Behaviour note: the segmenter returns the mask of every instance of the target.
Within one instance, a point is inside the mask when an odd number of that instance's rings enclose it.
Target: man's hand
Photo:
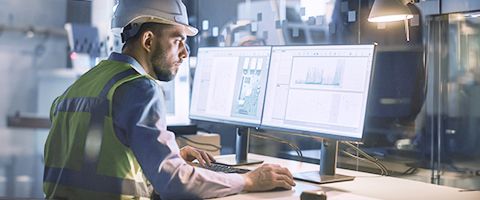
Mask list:
[[[213,162],[215,162],[215,160],[211,154],[202,150],[190,146],[186,146],[180,149],[180,155],[185,161],[190,163],[196,159],[197,159],[200,165],[202,166],[209,165]]]
[[[265,164],[260,167],[243,175],[245,179],[246,183],[245,184],[244,191],[254,192],[255,191],[264,191],[271,190],[275,188],[279,188],[290,189],[297,184],[293,180],[293,176],[287,168],[280,167],[279,165],[269,164]]]

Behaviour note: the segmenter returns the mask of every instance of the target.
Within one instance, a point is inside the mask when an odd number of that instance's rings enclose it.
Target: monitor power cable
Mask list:
[[[371,156],[362,150],[360,148],[349,142],[344,141],[343,143],[350,147],[354,149],[363,156],[367,159],[368,159],[376,163],[381,167],[382,167],[387,174],[385,175],[389,175],[388,169],[376,158]]]
[[[382,175],[389,176],[390,174],[388,169],[376,158],[371,156],[356,146],[346,141],[339,141],[339,143],[346,145],[354,149],[364,157],[364,158],[355,155],[346,151],[341,153],[343,153],[351,157],[368,162],[372,163],[380,169]],[[298,146],[293,144],[286,140],[271,136],[258,133],[255,133],[250,135],[261,138],[266,139],[271,139],[276,141],[282,143],[289,145],[292,149],[294,149],[301,158],[303,158],[303,156],[299,147]],[[297,135],[295,136],[305,137],[317,140],[321,140],[321,138],[319,137],[308,136],[299,134],[292,134],[288,133],[291,135]]]
[[[303,158],[303,155],[300,148],[296,145],[286,140],[276,137],[264,134],[256,133],[254,133],[250,135],[259,138],[268,140],[269,139],[270,139],[276,142],[288,145],[290,147],[294,150],[296,151],[297,155],[301,158]]]
[[[353,154],[347,151],[343,150],[341,152],[346,155],[355,159],[358,159],[365,162],[368,162],[375,165],[376,167],[380,169],[382,177],[383,176],[388,174],[388,172],[384,172],[386,171],[377,163],[365,158],[363,158],[359,156]]]
[[[366,159],[374,163],[377,163],[374,165],[376,165],[380,168],[381,168],[383,172],[382,171],[382,175],[384,171],[386,176],[390,175],[388,170],[377,158],[373,157],[366,153],[362,150],[356,146],[350,143],[351,142],[342,141],[341,143],[350,147],[354,149],[359,153]],[[356,157],[359,157],[352,154],[350,154]]]
[[[201,142],[195,141],[184,136],[178,136],[176,137],[186,141],[188,143],[190,143],[203,146],[210,147],[212,148],[206,148],[196,147],[196,148],[210,152],[215,152],[221,150],[221,147],[219,146],[207,143],[203,143]]]

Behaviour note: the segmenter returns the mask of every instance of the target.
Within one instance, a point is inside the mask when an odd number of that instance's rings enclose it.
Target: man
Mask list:
[[[214,159],[210,154],[190,147],[179,149],[173,133],[166,130],[164,100],[156,80],[168,81],[173,79],[181,63],[188,55],[185,42],[186,36],[194,36],[198,31],[189,25],[185,7],[180,0],[120,0],[112,21],[112,27],[123,28],[122,39],[126,41],[121,54],[113,52],[109,59],[103,61],[82,76],[53,103],[51,111],[52,127],[45,146],[45,161],[44,190],[48,199],[148,199],[151,194],[149,184],[162,199],[190,199],[220,197],[244,191],[262,191],[277,188],[290,189],[295,184],[288,169],[275,165],[264,165],[255,170],[243,175],[218,173],[189,165],[196,158],[201,165],[209,165]]]

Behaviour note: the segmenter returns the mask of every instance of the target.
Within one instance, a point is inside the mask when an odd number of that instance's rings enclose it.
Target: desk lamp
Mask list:
[[[413,15],[407,6],[397,0],[375,0],[372,8],[368,18],[368,22],[381,23],[399,21],[404,20],[405,24],[405,28],[406,38],[409,42],[409,37],[408,19],[412,19]]]

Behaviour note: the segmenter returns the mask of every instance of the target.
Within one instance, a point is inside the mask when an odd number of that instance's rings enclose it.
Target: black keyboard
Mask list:
[[[209,166],[200,166],[203,168],[213,171],[217,172],[232,173],[236,173],[243,174],[248,172],[251,170],[246,169],[242,169],[233,167],[226,165],[217,163],[213,163]]]

